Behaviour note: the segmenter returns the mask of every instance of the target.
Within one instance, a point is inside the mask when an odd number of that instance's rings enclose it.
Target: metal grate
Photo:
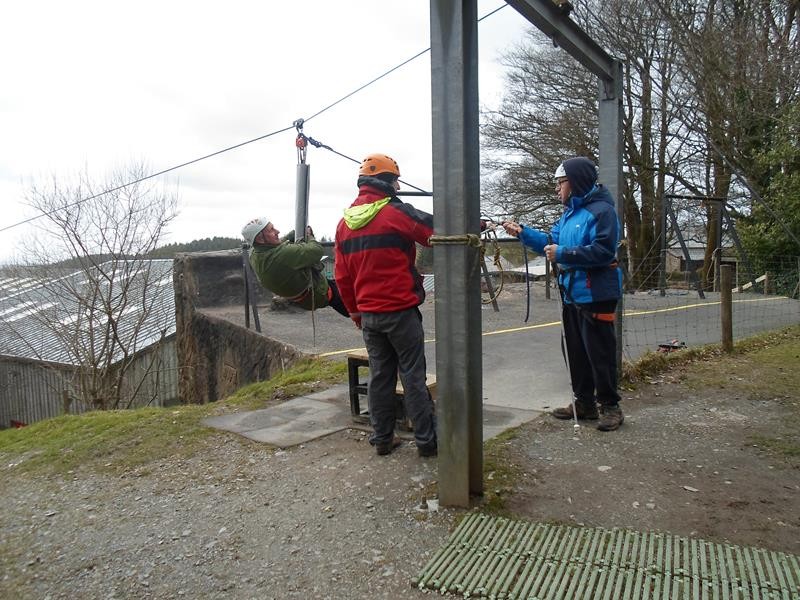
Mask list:
[[[800,600],[800,556],[651,532],[549,525],[471,514],[459,525],[448,542],[428,563],[413,583],[420,588],[478,598],[555,600],[559,599],[648,600]]]

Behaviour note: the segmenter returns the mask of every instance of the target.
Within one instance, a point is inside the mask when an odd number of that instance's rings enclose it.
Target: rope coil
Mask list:
[[[491,291],[488,272],[486,273],[487,281],[487,286],[490,291],[487,298],[482,298],[482,303],[485,304],[493,303],[502,293],[504,285],[504,270],[500,259],[501,257],[500,248],[494,225],[493,227],[487,227],[483,234],[486,241],[492,240],[493,250],[493,264],[498,274],[499,283],[496,289]],[[484,242],[481,247],[481,259],[485,261],[486,247],[486,243]]]

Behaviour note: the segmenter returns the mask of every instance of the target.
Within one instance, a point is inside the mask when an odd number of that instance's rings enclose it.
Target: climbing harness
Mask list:
[[[559,287],[563,294],[565,299],[570,301],[581,315],[586,318],[592,319],[604,322],[613,323],[616,319],[616,312],[595,312],[589,311],[581,307],[573,298],[571,292],[574,281],[574,272],[580,269],[560,269],[560,272],[570,274],[569,284],[565,287],[559,278]],[[591,272],[596,272],[602,269],[617,269],[620,264],[615,260],[607,266],[594,269],[584,269],[587,273],[588,278]]]
[[[308,296],[311,291],[311,287],[305,289],[297,295],[290,297],[283,297],[286,302],[299,304]]]

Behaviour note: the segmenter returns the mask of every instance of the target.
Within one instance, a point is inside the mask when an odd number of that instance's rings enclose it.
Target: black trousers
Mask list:
[[[573,393],[578,403],[589,406],[596,402],[605,406],[617,405],[620,399],[617,389],[617,381],[616,337],[614,323],[596,319],[592,315],[592,311],[580,308],[570,303],[564,303],[562,310],[563,325]],[[604,306],[602,312],[613,312],[616,302],[612,305]]]
[[[415,440],[419,448],[431,449],[437,447],[436,421],[434,405],[426,385],[426,362],[424,350],[424,333],[420,311],[416,308],[386,313],[362,313],[362,333],[369,358],[370,376],[368,386],[368,403],[373,433],[369,438],[373,445],[390,443],[393,438],[396,420],[396,385],[398,373],[403,385],[405,409],[413,424]]]

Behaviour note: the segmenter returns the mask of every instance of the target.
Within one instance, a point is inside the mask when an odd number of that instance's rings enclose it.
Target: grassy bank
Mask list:
[[[322,360],[300,362],[292,368],[268,381],[248,385],[222,401],[210,404],[112,411],[96,411],[79,415],[67,415],[39,422],[23,428],[0,431],[0,471],[7,473],[63,473],[82,468],[102,470],[122,470],[136,467],[165,456],[189,455],[220,433],[202,425],[202,420],[207,417],[230,412],[263,408],[287,398],[308,393],[345,379],[345,363]]]
[[[64,473],[76,469],[121,470],[137,467],[166,456],[187,456],[212,443],[215,435],[226,435],[201,425],[204,418],[225,413],[257,409],[343,381],[346,377],[346,363],[309,359],[271,380],[246,386],[224,400],[211,404],[115,411],[102,411],[54,418],[19,429],[0,431],[0,470],[7,476],[24,473]],[[623,385],[635,387],[639,382],[666,372],[674,372],[681,382],[693,389],[728,387],[735,393],[782,403],[789,407],[792,428],[798,435],[772,439],[760,438],[752,442],[767,451],[794,458],[800,457],[800,395],[796,390],[797,372],[800,357],[800,325],[738,342],[731,354],[723,353],[717,345],[666,354],[650,354],[628,369]],[[502,497],[511,484],[515,474],[503,451],[508,437],[502,436],[487,444],[485,453],[486,491],[495,511],[502,512]]]

